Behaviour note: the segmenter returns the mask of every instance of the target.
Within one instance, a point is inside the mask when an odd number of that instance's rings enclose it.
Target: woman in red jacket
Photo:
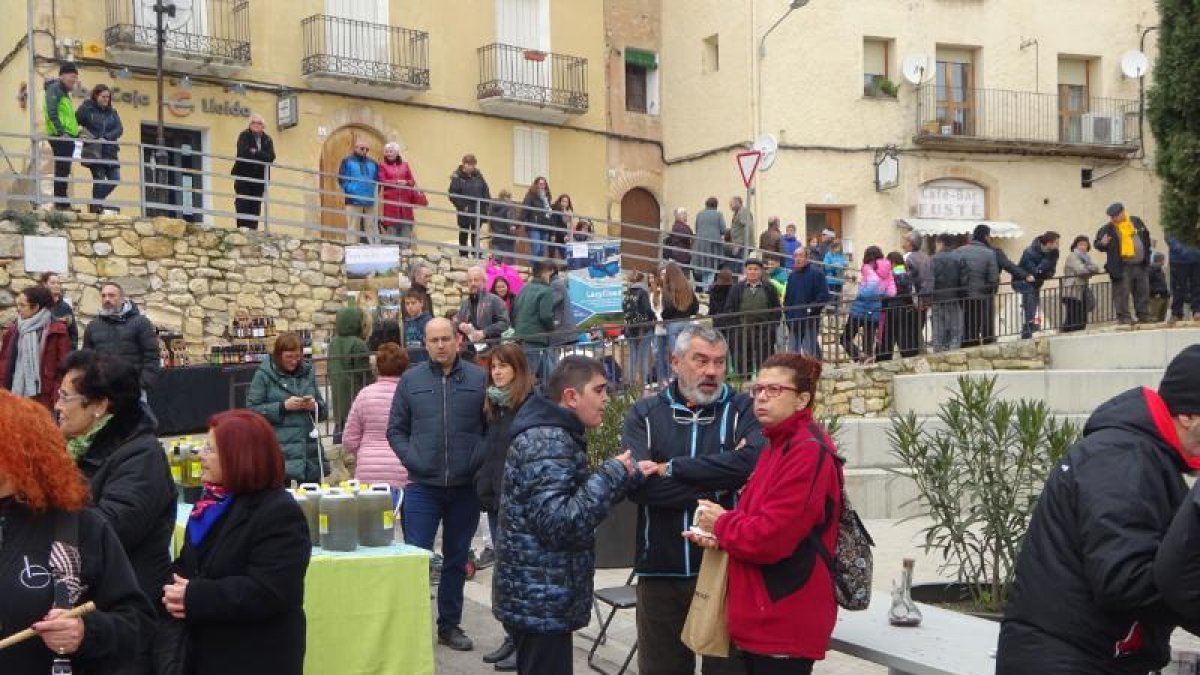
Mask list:
[[[49,410],[53,409],[61,382],[58,369],[71,347],[66,324],[53,318],[52,309],[54,302],[51,292],[44,286],[31,286],[22,290],[16,301],[18,320],[7,328],[0,343],[0,386],[18,395],[34,399]]]
[[[409,164],[405,161],[400,152],[400,146],[395,142],[385,144],[383,161],[379,165],[378,179],[381,186],[381,194],[382,210],[380,224],[392,234],[402,238],[409,239],[413,238],[414,206],[419,200],[415,189],[416,181]]]
[[[823,659],[835,624],[837,611],[832,574],[816,552],[814,538],[819,538],[827,550],[834,551],[840,507],[840,466],[832,454],[832,441],[812,416],[813,399],[821,371],[821,362],[795,353],[775,354],[764,362],[752,388],[755,414],[768,441],[735,509],[726,512],[720,505],[702,500],[696,515],[696,525],[711,536],[684,533],[703,546],[725,549],[729,557],[727,608],[728,627],[733,643],[744,652],[748,674],[811,674],[814,661]]]

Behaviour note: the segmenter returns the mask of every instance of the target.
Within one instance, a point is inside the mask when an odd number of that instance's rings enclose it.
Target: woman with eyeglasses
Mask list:
[[[203,494],[188,518],[183,546],[173,568],[172,580],[155,594],[172,619],[182,622],[181,652],[176,655],[188,675],[302,675],[307,624],[303,608],[304,582],[312,551],[306,519],[295,501],[284,488],[284,459],[273,429],[262,416],[248,410],[232,410],[210,417],[207,443],[201,451]]]
[[[93,509],[112,527],[125,550],[142,591],[149,598],[157,597],[167,579],[170,562],[169,547],[174,528],[177,493],[165,452],[156,435],[154,422],[148,418],[141,401],[141,385],[138,370],[121,358],[88,350],[70,353],[63,365],[64,374],[55,409],[68,453],[89,482]]]
[[[263,416],[274,427],[284,455],[287,478],[299,482],[321,482],[325,471],[318,458],[317,440],[314,432],[318,418],[327,415],[325,402],[316,381],[313,365],[305,360],[301,340],[295,333],[283,333],[277,337],[270,358],[264,360],[254,376],[247,394],[246,406]]]
[[[151,606],[140,590],[118,538],[95,510],[88,510],[88,484],[67,455],[64,445],[45,410],[33,402],[0,389],[0,530],[3,534],[0,557],[0,638],[32,626],[37,636],[0,651],[0,673],[16,675],[65,672],[51,667],[74,667],[74,672],[92,675],[117,675],[148,672],[132,658],[151,619]],[[69,618],[61,616],[67,610],[91,601],[97,610],[83,617]]]
[[[797,353],[775,353],[764,362],[751,389],[755,413],[768,442],[734,510],[701,499],[695,521],[698,530],[683,535],[703,547],[723,549],[728,555],[727,620],[731,641],[743,652],[748,674],[811,674],[814,661],[824,659],[837,614],[832,575],[818,551],[819,546],[830,552],[835,550],[841,505],[841,467],[829,436],[812,415],[814,399],[822,363]]]
[[[72,348],[66,324],[53,318],[54,299],[48,288],[41,286],[32,286],[21,290],[16,299],[17,320],[7,328],[0,343],[0,372],[3,386],[17,395],[33,399],[50,410],[53,406],[59,385],[58,367]]]

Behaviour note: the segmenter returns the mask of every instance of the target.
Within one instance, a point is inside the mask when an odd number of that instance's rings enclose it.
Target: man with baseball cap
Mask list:
[[[1113,303],[1119,321],[1123,324],[1134,324],[1134,317],[1130,312],[1129,301],[1132,294],[1136,319],[1144,324],[1152,322],[1149,307],[1149,264],[1151,252],[1151,236],[1146,226],[1140,217],[1128,215],[1123,204],[1118,202],[1110,205],[1106,210],[1109,221],[1100,228],[1095,237],[1095,248],[1106,254],[1105,269],[1111,278]]]
[[[1193,581],[1200,579],[1195,540],[1184,537],[1200,526],[1189,521],[1167,532],[1182,504],[1194,512],[1197,507],[1181,475],[1200,468],[1200,345],[1191,345],[1170,362],[1157,391],[1145,387],[1129,390],[1100,405],[1086,423],[1082,438],[1067,452],[1049,477],[1035,511],[1017,563],[1016,573],[999,639],[996,675],[1039,673],[1145,673],[1163,668],[1170,658],[1169,638],[1176,625],[1195,625],[1200,615],[1200,584],[1181,596],[1176,573],[1166,579],[1162,574],[1187,569]]]

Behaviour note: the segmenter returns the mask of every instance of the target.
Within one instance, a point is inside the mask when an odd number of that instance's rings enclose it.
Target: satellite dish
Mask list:
[[[1130,50],[1122,55],[1120,61],[1121,70],[1126,77],[1133,79],[1141,79],[1149,70],[1149,62],[1147,56],[1143,53],[1137,50]]]
[[[901,68],[902,76],[909,82],[914,85],[919,85],[923,83],[927,72],[929,60],[927,56],[918,54],[919,55],[910,55],[903,60]]]
[[[758,171],[765,172],[769,170],[773,164],[776,158],[778,149],[778,141],[772,134],[764,133],[757,138],[753,144],[752,149],[761,153],[761,159]]]

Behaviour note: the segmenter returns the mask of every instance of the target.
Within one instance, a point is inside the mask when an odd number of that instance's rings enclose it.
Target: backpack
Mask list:
[[[846,461],[829,447],[819,429],[813,429],[813,436],[821,446],[822,451],[816,472],[818,477],[826,455],[830,455],[839,465],[837,469],[842,507],[836,521],[838,531],[835,550],[831,555],[820,538],[835,522],[832,517],[820,528],[809,535],[820,558],[824,561],[832,576],[837,604],[844,609],[851,611],[866,610],[870,604],[873,564],[872,548],[874,542],[847,497],[841,466]]]

